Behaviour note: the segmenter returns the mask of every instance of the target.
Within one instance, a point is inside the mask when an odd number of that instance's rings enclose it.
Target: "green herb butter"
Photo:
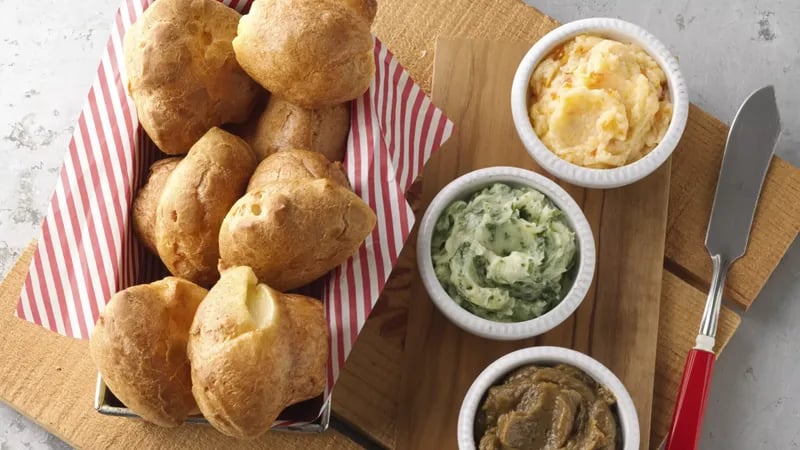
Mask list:
[[[436,223],[432,239],[432,258],[437,277],[450,296],[465,309],[486,319],[508,322],[518,322],[538,317],[555,307],[562,299],[569,287],[568,274],[574,263],[576,252],[575,236],[559,208],[539,191],[528,187],[513,187],[499,182],[472,194],[466,201],[457,201],[447,207]]]

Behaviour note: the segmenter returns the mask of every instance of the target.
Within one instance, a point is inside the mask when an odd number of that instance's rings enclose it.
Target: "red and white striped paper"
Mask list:
[[[162,156],[139,125],[134,104],[127,95],[122,45],[124,33],[153,0],[125,0],[117,12],[109,39],[67,152],[17,309],[19,317],[66,336],[86,340],[104,305],[114,292],[136,284],[152,281],[164,275],[162,265],[135,239],[129,226],[131,201],[143,182],[151,163]],[[330,390],[360,330],[379,296],[414,223],[414,217],[404,195],[430,156],[452,133],[452,123],[430,101],[386,48],[375,39],[376,75],[368,91],[352,103],[352,120],[345,165],[355,192],[363,198],[377,214],[377,227],[354,256],[331,273],[325,283],[323,297],[332,338],[326,395]],[[251,1],[223,0],[226,4],[242,12],[249,8]]]

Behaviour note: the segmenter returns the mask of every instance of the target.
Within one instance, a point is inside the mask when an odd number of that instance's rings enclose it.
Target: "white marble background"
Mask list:
[[[101,54],[118,0],[42,0],[30,2],[0,0],[0,233],[0,276],[4,275],[29,241],[36,236],[56,179],[67,144]],[[796,164],[800,164],[800,99],[797,84],[800,79],[800,0],[707,0],[703,1],[579,0],[525,0],[562,22],[590,16],[614,16],[638,23],[657,35],[678,57],[690,87],[692,101],[729,123],[742,99],[754,89],[770,82],[776,85],[784,126],[778,154]],[[751,311],[745,313],[742,326],[717,365],[701,448],[740,450],[800,448],[800,360],[800,301],[800,244],[794,244]],[[0,449],[60,449],[68,446],[0,403]]]

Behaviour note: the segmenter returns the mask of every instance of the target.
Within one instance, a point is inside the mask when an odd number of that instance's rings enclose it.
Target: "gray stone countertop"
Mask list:
[[[70,137],[101,54],[119,0],[84,0],[80,2],[45,0],[30,2],[0,0],[0,158],[0,276],[4,275],[30,240],[36,237]],[[679,59],[690,89],[692,101],[728,123],[747,94],[766,83],[776,85],[784,128],[777,154],[795,164],[800,164],[800,97],[797,86],[800,60],[800,2],[793,0],[719,0],[666,2],[633,0],[525,0],[562,22],[593,16],[614,16],[638,23],[659,37]],[[717,364],[701,448],[738,450],[800,448],[800,357],[796,344],[800,339],[800,277],[800,244],[794,243],[751,310],[744,314],[740,329]],[[68,446],[0,403],[0,449],[60,449]]]

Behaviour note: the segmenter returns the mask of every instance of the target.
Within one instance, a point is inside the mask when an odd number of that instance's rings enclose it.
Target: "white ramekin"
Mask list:
[[[528,338],[545,333],[561,323],[576,310],[585,297],[593,278],[595,267],[595,244],[590,226],[581,209],[568,193],[554,182],[535,172],[513,167],[491,167],[470,172],[456,179],[443,188],[432,201],[425,213],[420,225],[417,243],[417,261],[423,283],[432,301],[449,320],[466,331],[482,337],[500,340],[512,340]],[[464,199],[484,187],[498,182],[532,187],[551,199],[561,210],[575,234],[577,247],[577,270],[574,282],[565,297],[556,307],[539,317],[527,321],[510,323],[488,320],[475,315],[463,308],[451,298],[442,286],[435,274],[431,253],[431,243],[435,223],[446,208],[455,201]]]
[[[623,450],[639,450],[640,432],[637,413],[631,397],[622,383],[610,370],[594,359],[586,355],[567,348],[542,346],[526,348],[512,352],[500,358],[487,367],[475,380],[468,391],[462,403],[458,418],[457,433],[458,446],[460,450],[474,450],[476,446],[474,435],[474,424],[477,412],[486,391],[492,386],[501,383],[504,376],[516,369],[529,364],[546,365],[569,364],[583,371],[600,384],[607,387],[615,396],[617,401],[616,407],[621,427]]]
[[[564,24],[550,32],[534,44],[523,58],[516,72],[511,89],[511,107],[516,130],[528,152],[542,168],[558,178],[576,185],[592,188],[612,188],[631,184],[647,176],[663,164],[675,149],[683,133],[688,115],[689,100],[687,87],[676,60],[659,40],[641,27],[622,20],[609,18],[590,18]],[[618,168],[606,169],[586,168],[563,160],[547,148],[537,136],[529,119],[529,81],[536,66],[555,48],[569,39],[582,34],[591,34],[639,45],[657,62],[666,75],[669,93],[673,106],[671,121],[665,136],[654,149],[638,161]]]

